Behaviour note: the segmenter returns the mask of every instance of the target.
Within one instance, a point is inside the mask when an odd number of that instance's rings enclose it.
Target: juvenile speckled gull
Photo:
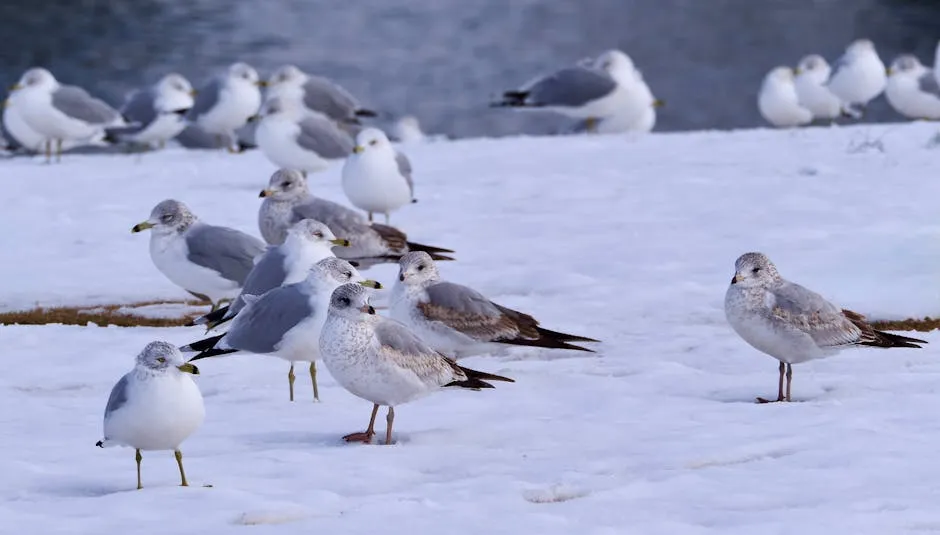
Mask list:
[[[235,131],[247,123],[248,119],[257,113],[261,104],[260,81],[254,68],[244,63],[235,63],[230,66],[225,73],[216,76],[205,85],[199,89],[193,106],[186,117],[188,121],[198,126],[204,131],[214,135],[221,141],[234,137]]]
[[[940,120],[940,87],[933,71],[921,64],[915,56],[909,55],[902,55],[895,59],[888,71],[889,75],[885,94],[890,105],[899,113],[911,119]]]
[[[195,92],[187,79],[175,72],[165,76],[152,86],[134,91],[128,98],[121,110],[121,114],[133,125],[108,129],[108,136],[112,139],[151,146],[155,144],[160,147],[183,131],[186,126],[183,117],[193,105]]]
[[[764,78],[758,96],[758,107],[761,114],[771,125],[782,128],[795,127],[810,123],[813,119],[813,115],[810,110],[800,105],[794,82],[794,73],[790,67],[783,66],[772,69]]]
[[[875,48],[874,44],[868,39],[859,39],[850,44],[843,55],[837,60],[832,69],[832,73],[827,85],[831,91],[843,101],[853,105],[864,107],[872,100],[882,93],[886,86],[886,69]]]
[[[457,358],[470,355],[490,352],[498,344],[591,351],[569,342],[599,342],[595,339],[543,329],[535,318],[527,314],[498,305],[471,288],[442,280],[434,262],[425,252],[411,252],[401,257],[398,280],[393,288],[390,304],[391,317],[407,326],[437,350]]]
[[[429,252],[435,259],[450,260],[451,258],[442,254],[454,252],[448,249],[430,246],[408,241],[404,233],[394,227],[367,222],[358,212],[327,200],[315,197],[309,193],[307,182],[299,171],[282,169],[271,175],[268,187],[259,194],[265,199],[260,208],[258,221],[261,234],[268,243],[275,245],[284,242],[287,228],[296,221],[303,219],[313,219],[323,222],[337,235],[350,240],[350,247],[335,251],[339,257],[358,260],[395,261],[410,250],[423,250]]]
[[[459,387],[477,390],[494,387],[486,381],[515,382],[509,378],[465,368],[435,350],[400,322],[377,315],[369,302],[370,290],[356,284],[344,284],[335,290],[330,300],[328,316],[320,337],[320,353],[324,363],[337,383],[354,395],[374,403],[367,431],[348,434],[342,438],[347,441],[371,442],[374,432],[374,423],[379,406],[388,406],[385,444],[391,444],[395,407],[423,397],[446,387]]]
[[[43,137],[47,160],[51,159],[52,154],[60,156],[66,141],[76,141],[87,142],[102,138],[106,127],[125,125],[124,121],[119,112],[104,102],[92,97],[84,89],[74,86],[60,84],[48,70],[41,68],[32,68],[24,73],[19,82],[14,86],[9,98],[12,105],[16,107],[20,116],[31,129]]]
[[[405,154],[395,149],[382,131],[375,128],[365,128],[357,134],[353,153],[347,157],[342,170],[342,184],[344,192],[352,205],[367,212],[369,221],[373,221],[373,213],[380,213],[385,215],[385,223],[389,224],[389,213],[407,204],[415,202],[411,163]]]
[[[168,342],[155,341],[148,344],[136,358],[134,369],[127,373],[114,385],[106,405],[103,422],[103,438],[96,445],[100,447],[127,446],[134,448],[137,467],[137,488],[142,489],[141,472],[142,451],[173,450],[179,469],[182,487],[189,485],[184,471],[180,446],[203,422],[205,414],[203,398],[191,375],[200,373],[195,366],[184,362],[178,349]]]
[[[779,360],[778,401],[790,401],[790,390],[792,378],[792,365],[833,355],[843,349],[858,346],[919,348],[925,341],[874,330],[861,314],[835,306],[813,291],[782,278],[773,263],[764,254],[754,252],[741,255],[735,263],[735,272],[725,296],[725,312],[727,320],[737,334],[754,348]],[[764,403],[771,400],[758,397],[758,402]],[[787,386],[784,392],[784,378]]]
[[[327,117],[318,113],[305,111],[285,97],[271,97],[263,104],[255,135],[255,141],[268,160],[278,167],[298,170],[305,173],[321,171],[328,168],[334,160],[345,158],[351,151],[354,143],[348,134]]]
[[[155,206],[147,220],[134,226],[132,233],[152,228],[150,240],[150,255],[155,265],[170,281],[197,296],[208,299],[217,309],[221,300],[236,298],[254,264],[254,258],[264,251],[266,245],[258,239],[231,228],[209,225],[200,221],[182,202],[170,199],[161,202]]]
[[[335,121],[344,122],[357,122],[359,117],[373,117],[377,115],[374,111],[363,108],[357,100],[345,89],[334,82],[324,77],[307,74],[294,65],[285,65],[277,69],[265,84],[267,88],[266,98],[281,97],[298,101],[308,110],[320,113]]]
[[[294,401],[294,363],[298,361],[310,361],[310,371],[315,401],[320,401],[316,376],[316,362],[319,351],[319,335],[326,317],[327,306],[333,289],[344,283],[354,282],[379,288],[380,284],[374,281],[364,281],[356,269],[346,261],[335,258],[326,258],[313,265],[304,281],[275,288],[260,296],[247,297],[248,303],[235,318],[230,329],[227,333],[198,341],[183,347],[183,351],[200,351],[190,361],[243,351],[259,354],[272,354],[290,362],[291,366],[288,372],[290,401]]]
[[[834,119],[844,115],[854,115],[845,103],[831,91],[827,85],[831,72],[831,68],[826,60],[822,56],[815,54],[810,54],[801,59],[796,70],[796,77],[794,82],[799,104],[810,111],[815,119],[828,120]]]
[[[302,281],[307,277],[312,266],[324,258],[335,257],[332,248],[336,246],[349,247],[349,240],[336,238],[326,225],[311,219],[304,219],[291,226],[284,244],[269,247],[256,261],[254,266],[246,278],[239,296],[228,306],[221,307],[195,320],[192,324],[207,324],[211,330],[236,316],[246,303],[244,295],[259,296],[274,288]]]

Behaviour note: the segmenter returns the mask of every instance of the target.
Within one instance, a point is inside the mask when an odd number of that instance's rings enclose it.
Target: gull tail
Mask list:
[[[212,327],[222,322],[226,315],[230,307],[227,305],[217,309],[193,320],[187,324],[187,326],[208,325]]]
[[[586,337],[559,332],[541,328],[542,327],[535,327],[541,337],[551,338],[565,342],[589,342],[600,343],[600,340],[590,338]]]
[[[560,339],[543,335],[543,336],[534,339],[526,338],[505,339],[493,340],[495,342],[512,345],[543,348],[548,349],[564,349],[581,351],[594,353],[594,350],[570,343],[564,339]]]
[[[505,91],[502,96],[502,100],[491,102],[490,107],[529,107],[534,106],[530,103],[525,102],[529,96],[529,91],[514,90],[509,91]]]
[[[428,253],[434,261],[447,260],[455,260],[451,257],[440,253],[454,253],[455,251],[448,249],[411,242],[406,242],[409,251],[422,251]]]
[[[492,381],[515,382],[514,379],[467,368],[458,365],[454,362],[448,359],[452,366],[463,372],[467,379],[462,381],[454,381],[443,386],[448,387],[453,386],[477,390],[485,388],[496,388],[487,381]]]
[[[207,350],[214,349],[215,346],[225,334],[215,336],[206,338],[180,347],[180,351],[185,352],[202,352]]]
[[[843,315],[862,331],[861,339],[857,342],[860,345],[885,348],[894,348],[898,347],[907,348],[921,348],[921,344],[927,344],[927,341],[919,339],[876,330],[867,322],[864,316],[860,314],[847,309],[842,309]]]
[[[369,109],[357,109],[354,114],[358,117],[368,117],[372,118],[380,116],[377,112]]]

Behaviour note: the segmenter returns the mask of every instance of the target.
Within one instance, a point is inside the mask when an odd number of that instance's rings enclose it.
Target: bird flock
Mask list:
[[[938,43],[933,68],[923,65],[916,56],[909,54],[899,55],[886,70],[873,42],[867,39],[858,39],[849,45],[842,56],[832,66],[819,54],[810,54],[801,59],[795,68],[779,65],[766,74],[758,94],[758,109],[765,120],[773,126],[783,128],[797,127],[820,122],[830,122],[841,117],[859,119],[869,103],[883,93],[893,109],[902,116],[915,120],[940,120],[940,43]]]

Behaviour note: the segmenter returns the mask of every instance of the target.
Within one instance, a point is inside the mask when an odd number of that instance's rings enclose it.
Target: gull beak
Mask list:
[[[154,227],[154,224],[149,221],[145,221],[135,225],[131,230],[132,233],[137,233]]]
[[[182,372],[189,373],[194,375],[198,375],[200,373],[198,367],[188,362],[178,366],[178,369]]]
[[[365,149],[364,147],[360,145],[357,145],[353,147],[353,153],[359,154],[363,152]]]
[[[9,91],[11,92],[19,90],[24,88],[23,84],[17,83],[10,87]]]
[[[190,95],[194,97],[198,95],[198,91],[195,89],[191,89],[189,92]]]
[[[382,289],[382,285],[378,282],[374,280],[368,279],[367,280],[359,281],[359,284],[365,287],[376,289]]]
[[[247,122],[249,123],[253,123],[260,120],[262,115],[258,114],[251,115],[253,116],[248,117]]]
[[[893,69],[889,67],[889,68],[886,69],[886,75],[891,76],[893,73]]]
[[[263,198],[271,196],[275,193],[273,190],[267,189],[263,189],[259,194],[259,198]]]
[[[364,313],[373,315],[376,313],[374,307],[371,307],[373,306],[367,304],[359,308],[360,311]]]
[[[740,280],[737,276],[737,273],[731,280],[731,284],[735,284]]]
[[[655,99],[652,104],[653,107],[664,107],[666,104],[664,100],[660,99]]]
[[[331,243],[336,246],[347,247],[351,246],[350,245],[350,241],[347,239],[335,238],[337,239],[330,240],[330,244]]]
[[[5,109],[10,106],[10,99],[8,98],[3,101],[2,108]]]
[[[258,80],[256,83],[257,86],[262,87],[268,87],[270,84],[271,83],[265,80]]]
[[[405,278],[405,276],[404,272],[400,272],[399,275],[399,281],[404,282]]]

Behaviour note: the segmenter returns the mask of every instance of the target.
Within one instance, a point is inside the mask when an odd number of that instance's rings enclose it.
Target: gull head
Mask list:
[[[242,62],[238,62],[231,65],[228,69],[228,76],[232,79],[244,81],[258,86],[262,85],[257,72],[254,68],[247,64]]]
[[[874,43],[868,39],[857,39],[850,44],[846,49],[847,54],[853,57],[870,54],[877,54]]]
[[[613,76],[619,73],[630,74],[636,69],[631,58],[625,53],[616,49],[612,49],[604,52],[599,55],[594,62],[594,66],[609,73]]]
[[[887,74],[890,76],[900,74],[909,74],[920,75],[925,69],[917,57],[909,54],[905,54],[899,56],[895,59],[887,70]]]
[[[779,83],[792,83],[795,77],[794,70],[788,66],[778,66],[770,71],[767,76],[767,79]]]
[[[272,87],[282,85],[299,85],[304,83],[308,76],[296,66],[288,64],[280,67],[276,70],[266,82],[265,85]]]
[[[373,290],[362,283],[346,283],[336,288],[331,295],[330,304],[330,313],[349,319],[356,320],[362,319],[363,314],[367,316],[377,314],[373,306],[368,302]]]
[[[359,283],[375,289],[381,289],[381,284],[373,280],[366,280],[351,263],[343,259],[333,257],[329,257],[321,260],[312,266],[310,272],[310,276],[312,276],[331,290],[343,284],[350,283]]]
[[[196,93],[191,84],[186,78],[179,74],[175,73],[170,73],[161,78],[157,83],[156,87],[158,92],[162,94],[171,94],[176,93],[189,95],[190,97],[195,96]]]
[[[763,288],[780,280],[781,278],[775,266],[766,255],[758,252],[750,252],[742,255],[735,261],[735,274],[731,280],[731,284],[740,286],[746,288]]]
[[[381,130],[369,127],[362,130],[356,135],[355,140],[356,144],[353,149],[353,153],[359,155],[372,153],[373,154],[390,154],[394,159],[394,150],[386,134]]]
[[[198,368],[192,364],[184,362],[181,354],[177,347],[170,343],[162,341],[152,341],[136,356],[136,366],[154,372],[160,372],[164,373],[175,369],[181,372],[193,374],[199,374]]]
[[[280,169],[271,176],[268,187],[260,192],[259,197],[265,198],[269,197],[277,201],[288,201],[303,198],[308,192],[306,180],[302,172],[297,170],[289,169]]]
[[[14,91],[27,88],[39,89],[51,91],[58,87],[58,83],[50,71],[44,68],[39,67],[35,67],[28,70],[22,75],[20,79],[11,89]]]
[[[157,204],[152,210],[150,216],[147,220],[136,225],[131,229],[134,233],[153,228],[155,231],[170,232],[174,231],[181,232],[188,228],[192,223],[196,221],[196,217],[185,204],[179,201],[171,199],[167,199]]]
[[[348,247],[350,244],[349,240],[337,238],[333,233],[328,226],[321,222],[313,219],[304,219],[294,224],[288,228],[288,240],[298,240],[302,243],[318,244],[322,244],[326,245],[330,248],[334,246]]]
[[[436,266],[432,258],[428,253],[421,251],[412,251],[402,256],[399,262],[399,281],[407,285],[421,285],[439,280],[439,274]]]
[[[797,75],[809,74],[818,76],[821,80],[819,81],[825,81],[829,77],[831,70],[829,63],[821,56],[817,54],[811,54],[802,58],[798,64],[796,70]]]

